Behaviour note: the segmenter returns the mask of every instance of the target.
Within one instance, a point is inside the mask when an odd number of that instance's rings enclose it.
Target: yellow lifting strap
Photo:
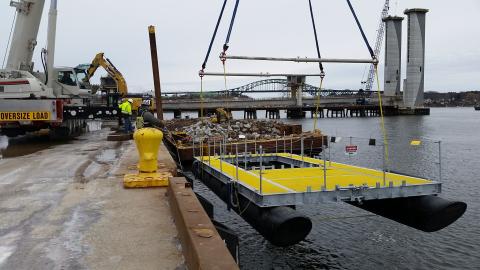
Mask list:
[[[319,88],[317,94],[316,105],[316,109],[314,119],[314,127],[313,131],[315,132],[317,129],[317,123],[319,115],[319,111],[320,101],[321,91],[323,83],[323,76],[321,76],[320,79],[320,83]]]
[[[385,127],[384,117],[382,99],[380,91],[380,84],[378,72],[378,67],[379,66],[375,65],[375,72],[377,84],[377,91],[379,102],[381,121],[381,126],[383,137],[385,148],[385,159],[387,167],[388,169],[389,167],[389,157],[388,140]]]
[[[228,95],[227,81],[226,70],[225,60],[222,60],[223,65],[224,77],[224,85],[226,94]],[[229,96],[227,96],[226,100],[226,104],[225,108],[227,112],[230,111],[229,104],[229,99],[228,101]]]
[[[203,118],[204,114],[204,108],[203,91],[203,76],[200,76],[201,81],[200,102],[200,118]]]

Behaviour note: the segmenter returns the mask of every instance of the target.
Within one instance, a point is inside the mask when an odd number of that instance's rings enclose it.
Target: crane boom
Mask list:
[[[11,1],[10,6],[15,7],[17,12],[15,26],[10,47],[6,68],[13,70],[22,70],[31,72],[33,69],[33,64],[32,59],[35,48],[37,44],[37,37],[42,16],[45,0],[21,0],[19,1]]]
[[[378,29],[377,36],[375,44],[374,52],[377,59],[378,61],[383,42],[385,26],[385,24],[383,20],[388,15],[389,7],[389,0],[386,0],[382,9],[380,21]],[[375,65],[371,63],[366,83],[365,90],[371,90],[375,74]]]
[[[128,94],[128,90],[126,82],[122,74],[113,64],[109,59],[104,57],[104,53],[98,53],[95,57],[87,70],[87,76],[86,80],[89,80],[94,75],[96,71],[100,66],[104,68],[107,72],[115,81],[117,85],[117,90],[120,95],[124,97]]]

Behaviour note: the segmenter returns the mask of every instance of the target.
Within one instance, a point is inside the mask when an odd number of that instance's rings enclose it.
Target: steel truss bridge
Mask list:
[[[238,87],[226,90],[212,91],[205,91],[204,94],[229,95],[234,96],[251,93],[291,93],[291,87],[287,79],[266,79],[257,81]],[[355,90],[343,90],[321,89],[320,96],[324,97],[347,96],[356,96],[369,97],[375,94],[375,91]],[[319,87],[308,84],[302,84],[300,87],[302,88],[302,92],[306,93],[312,96],[316,96],[318,93]],[[163,92],[162,94],[169,96],[176,95],[191,95],[200,94],[200,92],[186,91],[180,91],[178,92]]]

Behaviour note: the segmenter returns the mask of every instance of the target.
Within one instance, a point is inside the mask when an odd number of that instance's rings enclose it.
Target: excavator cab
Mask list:
[[[77,79],[78,85],[80,88],[81,89],[90,89],[91,87],[90,81],[89,80],[85,69],[83,69],[76,67],[78,68],[74,68],[75,74]]]
[[[77,68],[65,67],[60,67],[54,69],[56,81],[53,85],[54,91],[60,95],[64,95],[83,96],[91,94],[91,87],[88,81],[84,81],[87,75],[85,71],[81,69]]]

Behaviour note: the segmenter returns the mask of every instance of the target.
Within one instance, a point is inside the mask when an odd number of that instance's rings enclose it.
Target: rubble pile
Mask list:
[[[188,137],[193,138],[196,143],[203,139],[214,138],[226,138],[230,142],[238,140],[240,135],[244,135],[249,140],[269,139],[278,138],[284,135],[285,126],[282,122],[273,120],[264,121],[258,120],[233,120],[233,121],[221,123],[213,123],[210,121],[201,121],[185,126],[171,126],[169,131],[180,132],[185,132]]]

